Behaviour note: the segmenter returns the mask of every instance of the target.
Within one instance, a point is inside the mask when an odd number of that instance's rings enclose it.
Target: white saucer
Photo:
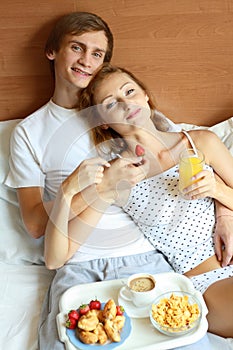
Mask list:
[[[145,318],[149,317],[149,313],[151,305],[149,305],[145,307],[141,307],[141,308],[136,306],[130,301],[125,300],[122,296],[121,297],[120,291],[126,287],[124,285],[120,290],[118,294],[118,304],[124,307],[125,310],[129,317],[130,316],[132,318]]]

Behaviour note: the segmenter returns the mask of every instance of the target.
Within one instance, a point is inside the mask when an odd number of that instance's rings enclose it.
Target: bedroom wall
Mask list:
[[[98,14],[108,22],[115,36],[115,49],[113,62],[130,69],[146,82],[156,98],[159,109],[176,122],[186,122],[207,125],[212,125],[233,115],[233,0],[80,0],[42,0],[38,3],[30,0],[17,0],[13,1],[1,0],[0,5],[0,68],[0,120],[23,118],[46,102],[52,93],[52,85],[48,65],[43,53],[43,46],[53,22],[62,15],[72,11],[90,11]]]

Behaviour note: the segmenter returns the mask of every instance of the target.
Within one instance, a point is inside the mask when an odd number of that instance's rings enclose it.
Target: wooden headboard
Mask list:
[[[15,1],[1,0],[0,5],[1,18],[0,23],[1,38],[0,105],[0,120],[23,118],[38,108],[50,98],[52,91],[52,85],[48,63],[43,53],[44,43],[53,24],[60,16],[73,11],[87,11],[96,13],[106,20],[113,32],[115,39],[115,47],[113,59],[113,63],[123,66],[131,70],[146,83],[155,96],[159,110],[176,122],[185,122],[203,125],[211,125],[233,116],[233,0],[87,0],[41,0],[37,2],[29,0],[19,0]]]

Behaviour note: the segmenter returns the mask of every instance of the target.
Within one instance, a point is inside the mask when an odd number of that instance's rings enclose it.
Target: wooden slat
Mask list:
[[[233,46],[228,44],[233,42],[233,1],[185,1],[140,1],[135,0],[119,1],[109,1],[107,5],[105,1],[96,1],[95,5],[84,0],[76,2],[79,9],[93,10],[102,16],[110,25],[115,35],[115,46],[114,63],[118,64],[130,69],[146,82],[156,98],[159,109],[176,121],[186,121],[209,125],[215,123],[233,115],[233,104],[231,96],[233,71]]]
[[[28,0],[19,0],[13,1],[1,0],[0,5],[0,33],[1,31],[0,41],[0,120],[23,118],[39,107],[49,99],[52,90],[50,74],[48,64],[44,56],[43,50],[46,38],[55,20],[62,15],[75,10],[73,0],[60,1],[52,0],[40,0],[40,2],[35,2]]]

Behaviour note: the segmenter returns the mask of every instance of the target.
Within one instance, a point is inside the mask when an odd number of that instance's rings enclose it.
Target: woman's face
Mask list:
[[[125,73],[116,72],[111,74],[98,85],[95,94],[95,102],[97,105],[98,110],[103,120],[103,122],[121,134],[132,128],[132,126],[142,126],[146,124],[150,118],[151,112],[148,102],[148,97],[142,88],[130,77]]]

